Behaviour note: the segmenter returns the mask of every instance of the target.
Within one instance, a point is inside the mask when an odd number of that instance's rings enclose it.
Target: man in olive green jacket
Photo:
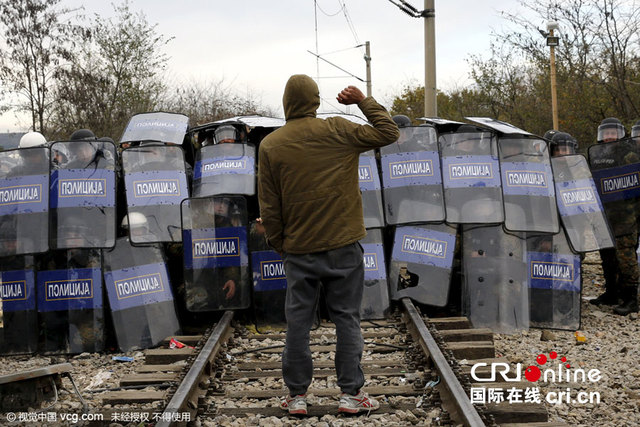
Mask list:
[[[312,325],[318,292],[323,289],[329,312],[337,330],[336,366],[338,382],[342,392],[339,411],[353,413],[375,409],[380,405],[360,390],[365,381],[360,365],[363,343],[360,327],[359,310],[361,304],[364,278],[362,247],[357,242],[366,235],[358,179],[359,154],[392,143],[399,137],[398,128],[385,109],[370,97],[365,97],[357,87],[349,86],[338,94],[337,101],[346,105],[357,104],[372,125],[359,125],[339,117],[316,119],[316,111],[320,104],[317,84],[307,75],[294,75],[287,81],[283,97],[286,125],[265,137],[259,148],[258,190],[261,216],[269,245],[282,254],[288,285],[285,309],[288,324],[286,344],[283,354],[283,377],[290,394],[283,400],[282,408],[293,414],[306,414],[305,393],[312,380],[313,368],[309,346],[309,332]]]

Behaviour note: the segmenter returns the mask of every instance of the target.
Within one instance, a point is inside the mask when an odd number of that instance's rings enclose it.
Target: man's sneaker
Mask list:
[[[377,410],[380,406],[379,402],[375,399],[369,397],[366,393],[360,391],[355,395],[351,395],[343,392],[340,397],[340,401],[338,410],[339,412],[355,414],[361,412],[367,412]]]
[[[306,395],[304,394],[302,395],[290,396],[288,395],[282,400],[280,405],[281,409],[289,412],[289,414],[296,415],[307,415],[307,408]]]

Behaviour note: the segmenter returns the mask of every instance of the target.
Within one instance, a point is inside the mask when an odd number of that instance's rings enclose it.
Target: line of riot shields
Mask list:
[[[615,246],[616,227],[608,223],[605,214],[609,201],[606,189],[619,190],[621,183],[607,185],[592,160],[605,158],[603,154],[590,152],[591,168],[584,156],[577,154],[551,158],[546,140],[505,123],[490,119],[474,118],[474,125],[437,119],[420,126],[401,127],[399,141],[361,156],[360,181],[366,225],[370,233],[364,242],[371,246],[365,249],[366,292],[361,313],[364,319],[383,315],[390,310],[390,302],[406,297],[422,304],[438,307],[458,307],[476,327],[487,327],[500,332],[510,332],[533,327],[576,330],[580,327],[581,255],[587,252]],[[619,177],[621,164],[614,163],[604,176]],[[624,165],[635,177],[640,171],[640,162]],[[631,191],[622,203],[634,204]]]
[[[57,141],[42,147],[0,151],[0,296],[2,303],[2,324],[0,328],[0,354],[28,353],[63,354],[103,351],[114,339],[121,351],[157,346],[167,337],[181,333],[181,315],[226,310],[246,310],[254,303],[255,316],[263,324],[284,323],[285,274],[280,256],[266,245],[262,224],[248,219],[258,217],[256,190],[256,145],[269,132],[284,124],[284,120],[255,117],[232,120],[238,135],[223,140],[217,133],[219,122],[189,130],[186,115],[159,112],[133,115],[117,145],[103,140]]]
[[[74,353],[102,351],[113,333],[121,351],[151,347],[181,331],[180,314],[249,309],[259,326],[285,324],[286,277],[281,256],[266,245],[256,197],[257,147],[262,137],[285,122],[257,117],[235,118],[189,129],[187,116],[169,113],[144,113],[132,117],[117,147],[111,142],[98,140],[60,141],[41,147],[0,151],[0,297],[2,301],[1,353]],[[545,140],[525,133],[507,133],[485,126],[440,121],[427,125],[402,128],[398,142],[361,156],[359,172],[367,237],[361,241],[364,251],[365,283],[361,313],[363,320],[383,319],[390,311],[392,302],[406,296],[422,304],[441,307],[451,303],[452,285],[461,278],[462,311],[477,325],[507,332],[531,326],[572,329],[579,328],[581,283],[580,254],[615,245],[604,212],[609,203],[621,203],[608,193],[636,194],[621,187],[634,180],[620,180],[609,161],[594,181],[587,160],[579,155],[550,158]]]

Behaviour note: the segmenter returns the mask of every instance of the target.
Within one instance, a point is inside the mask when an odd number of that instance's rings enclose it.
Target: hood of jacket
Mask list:
[[[313,79],[306,75],[299,74],[291,76],[286,84],[283,96],[283,104],[286,120],[304,117],[316,117],[316,111],[320,105],[319,88]]]

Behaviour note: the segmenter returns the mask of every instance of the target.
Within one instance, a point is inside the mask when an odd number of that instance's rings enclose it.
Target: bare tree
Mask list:
[[[59,0],[0,0],[0,17],[2,40],[5,46],[0,52],[0,80],[3,86],[3,95],[10,99],[17,95],[17,105],[3,105],[4,109],[13,108],[31,113],[32,129],[42,131],[45,127],[45,117],[51,101],[50,92],[51,86],[61,66],[72,59],[73,38],[83,36],[81,29],[66,20],[73,11],[66,8],[58,8]]]
[[[188,116],[192,125],[199,125],[234,116],[258,114],[268,116],[274,116],[275,114],[272,109],[262,106],[257,96],[250,92],[243,96],[236,93],[224,80],[214,81],[192,81],[185,83],[177,83],[167,91],[161,105],[163,110],[179,112]]]
[[[165,89],[163,74],[169,57],[161,50],[171,39],[158,34],[157,25],[150,24],[143,13],[131,11],[130,3],[126,0],[118,5],[114,5],[115,17],[106,19],[96,14],[91,25],[93,36],[79,47],[81,54],[76,62],[61,71],[56,87],[56,103],[53,107],[51,125],[53,134],[61,138],[78,128],[90,128],[97,134],[118,138],[133,114],[156,109]]]
[[[635,0],[577,0],[532,2],[519,0],[526,13],[503,14],[512,25],[512,29],[493,34],[498,49],[492,49],[491,58],[472,57],[471,62],[477,90],[486,94],[493,104],[502,104],[508,108],[495,110],[496,117],[517,122],[519,126],[540,134],[551,127],[550,100],[551,94],[549,76],[549,51],[540,27],[545,21],[557,21],[560,26],[561,44],[556,48],[559,115],[561,130],[570,132],[583,143],[595,142],[595,130],[602,118],[616,116],[628,124],[639,117],[640,75],[640,46],[638,36],[640,32],[640,8]],[[510,79],[495,78],[496,64],[500,64],[498,74],[511,73],[510,67],[515,66],[527,76],[519,90],[522,95],[514,99]],[[511,60],[515,54],[519,61]]]

